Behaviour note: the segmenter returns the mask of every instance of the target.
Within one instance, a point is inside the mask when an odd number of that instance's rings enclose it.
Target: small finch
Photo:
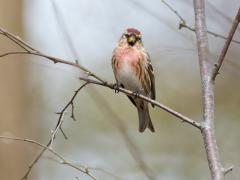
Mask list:
[[[153,70],[151,63],[150,58],[148,54],[144,48],[142,41],[141,33],[137,29],[131,28],[127,28],[121,37],[116,47],[113,52],[112,61],[112,66],[116,80],[117,86],[121,86],[138,94],[138,93],[154,99],[156,98],[155,91],[155,82]],[[147,127],[153,132],[155,131],[150,117],[149,112],[148,103],[140,99],[133,95],[134,96],[127,96],[130,100],[136,107],[138,111],[139,123],[139,132],[143,132]],[[152,104],[153,108],[155,106]]]

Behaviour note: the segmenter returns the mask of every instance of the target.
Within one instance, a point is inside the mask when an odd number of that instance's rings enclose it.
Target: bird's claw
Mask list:
[[[119,87],[118,83],[115,83],[113,86],[113,87],[115,91],[115,93],[118,93],[119,91]]]
[[[136,98],[140,95],[140,92],[139,91],[135,91],[131,93],[133,94],[132,95]]]

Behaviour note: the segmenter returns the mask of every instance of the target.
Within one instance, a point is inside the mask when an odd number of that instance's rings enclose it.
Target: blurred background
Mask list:
[[[83,65],[110,82],[115,82],[111,67],[111,59],[112,51],[125,28],[134,27],[142,31],[144,44],[150,55],[155,72],[157,100],[179,112],[198,121],[202,119],[201,90],[195,34],[187,29],[178,29],[180,19],[160,0],[117,0],[113,1],[107,0],[98,1],[94,0],[0,0],[0,27],[24,39],[37,49],[47,54],[73,61],[77,59]],[[210,174],[203,145],[201,134],[195,129],[158,108],[150,109],[152,119],[156,130],[154,134],[147,131],[141,134],[138,131],[138,122],[137,111],[124,95],[102,87],[91,85],[80,92],[75,101],[75,114],[77,121],[70,119],[71,109],[67,111],[63,125],[63,129],[68,137],[66,141],[59,131],[52,147],[67,159],[74,163],[96,168],[98,170],[89,170],[99,179],[148,179],[135,160],[133,154],[139,152],[156,179],[173,180],[203,180],[210,179]],[[78,78],[82,73],[77,69],[65,65],[55,64],[38,57],[19,55],[0,58],[0,135],[27,138],[46,144],[51,136],[51,131],[55,126],[59,116],[54,113],[61,110],[72,96],[74,92],[82,83]],[[240,81],[239,43],[231,43],[226,58],[216,82],[216,134],[222,162],[225,166],[234,165],[235,169],[227,175],[226,180],[236,180],[240,178],[240,113],[239,109],[240,105]],[[0,140],[0,180],[19,180],[27,170],[29,165],[39,152],[41,148],[28,143]],[[207,0],[206,4],[207,24],[209,30],[226,36],[230,28],[240,4],[240,0]],[[90,179],[86,175],[56,162],[56,157],[46,152],[32,170],[28,180],[69,179]],[[165,0],[182,15],[189,25],[194,26],[194,17],[192,0]],[[210,55],[212,62],[216,61],[224,43],[223,39],[209,35]],[[0,35],[0,53],[17,50],[21,50],[16,45]],[[137,150],[132,152],[126,139],[126,135],[130,138]],[[234,39],[240,41],[240,27],[235,34]],[[119,130],[122,124],[124,131]]]

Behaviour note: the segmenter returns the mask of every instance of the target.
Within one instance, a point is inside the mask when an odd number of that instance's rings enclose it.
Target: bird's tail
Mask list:
[[[139,107],[137,107],[138,111],[139,121],[139,132],[143,132],[147,127],[151,130],[149,131],[155,132],[155,130],[150,117],[149,110],[147,102],[145,106],[144,104],[145,107],[143,109]]]

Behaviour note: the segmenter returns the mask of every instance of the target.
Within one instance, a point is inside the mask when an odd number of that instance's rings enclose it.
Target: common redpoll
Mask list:
[[[137,29],[131,28],[127,28],[121,37],[116,47],[113,52],[112,61],[112,66],[114,73],[116,79],[117,85],[123,87],[136,93],[139,93],[148,97],[155,99],[155,83],[153,69],[151,63],[150,58],[148,54],[144,48],[142,41],[141,33]],[[149,112],[148,103],[140,99],[133,95],[128,97],[130,100],[136,107],[138,111],[139,121],[139,131],[142,132],[148,127],[153,133],[155,131],[150,117]]]

